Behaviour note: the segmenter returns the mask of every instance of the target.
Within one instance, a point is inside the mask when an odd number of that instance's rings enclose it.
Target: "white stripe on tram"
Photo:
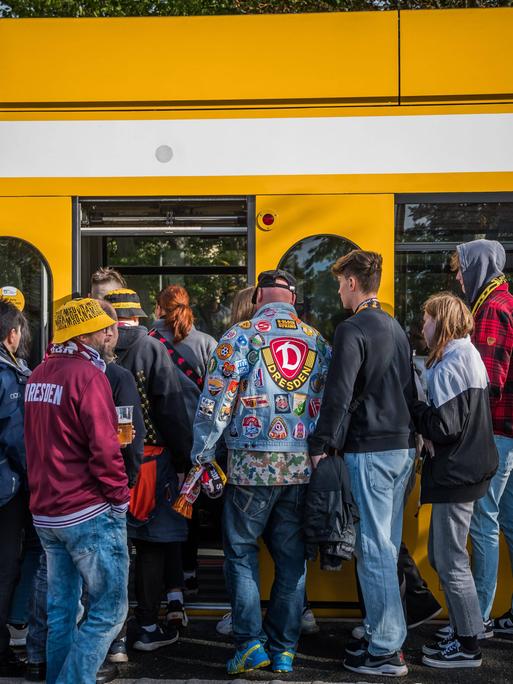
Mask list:
[[[499,172],[513,171],[513,113],[500,114],[477,114],[333,117],[319,118],[198,119],[191,120],[0,121],[0,177],[111,177],[270,176],[274,175]],[[159,147],[162,160],[171,156],[169,161],[158,161],[156,152]]]

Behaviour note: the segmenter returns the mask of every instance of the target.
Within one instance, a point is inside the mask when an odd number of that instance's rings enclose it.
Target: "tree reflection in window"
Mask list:
[[[337,282],[331,272],[331,267],[338,258],[357,248],[355,244],[344,238],[332,235],[316,235],[299,241],[284,255],[279,264],[279,268],[286,270],[293,274],[297,280],[298,294],[296,306],[300,317],[306,322],[318,329],[328,340],[332,341],[336,326],[350,313],[342,309],[338,292]]]
[[[47,267],[40,253],[31,245],[23,240],[10,237],[0,237],[0,286],[9,285],[16,287],[21,290],[25,298],[25,307],[24,311],[28,320],[32,339],[30,347],[23,354],[32,369],[42,360],[48,341],[50,314],[51,283]]]

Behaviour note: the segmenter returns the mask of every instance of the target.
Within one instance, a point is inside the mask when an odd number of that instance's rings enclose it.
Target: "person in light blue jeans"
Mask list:
[[[127,614],[128,606],[128,557],[125,513],[116,513],[108,510],[87,521],[65,528],[36,528],[47,556],[48,570],[48,628],[47,651],[47,684],[90,684],[95,681],[97,673],[115,636],[119,633]],[[85,619],[77,628],[77,609],[82,590],[82,580],[88,588],[88,611]]]
[[[366,613],[365,622],[366,632],[372,640],[368,650],[375,656],[385,655],[400,650],[406,637],[407,631],[397,577],[397,560],[402,537],[404,494],[412,471],[415,457],[415,449],[399,449],[388,451],[344,454],[351,482],[351,489],[360,517],[358,526],[355,551],[359,579],[365,598]]]
[[[511,561],[513,567],[513,439],[500,435],[494,435],[499,457],[498,470],[492,479],[487,494],[476,502],[470,528],[472,543],[472,569],[484,622],[488,623],[496,592],[499,561],[499,536],[501,527],[509,547]],[[494,628],[499,632],[498,625],[494,624]],[[513,614],[513,600],[510,613]],[[511,633],[513,633],[513,625],[510,625]]]

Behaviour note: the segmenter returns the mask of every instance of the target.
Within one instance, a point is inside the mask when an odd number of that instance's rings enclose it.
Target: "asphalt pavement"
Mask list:
[[[130,662],[120,666],[120,677],[114,684],[176,684],[180,683],[197,684],[215,681],[248,682],[311,682],[317,684],[324,682],[357,683],[390,681],[390,678],[359,675],[346,671],[342,665],[344,643],[351,639],[350,632],[355,623],[326,621],[319,621],[321,632],[301,638],[293,674],[288,675],[280,674],[275,676],[270,670],[261,670],[246,674],[243,678],[228,677],[225,668],[225,662],[232,652],[233,648],[229,637],[219,635],[215,630],[215,619],[192,619],[178,643],[151,653],[129,652]],[[442,671],[428,668],[421,664],[421,645],[431,638],[436,628],[434,623],[410,631],[404,650],[410,674],[401,681],[418,684],[513,684],[513,639],[490,639],[482,643],[483,663],[481,668]],[[1,684],[21,684],[23,680],[0,679]]]

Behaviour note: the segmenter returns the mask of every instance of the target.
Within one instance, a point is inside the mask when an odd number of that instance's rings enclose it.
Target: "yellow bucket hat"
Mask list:
[[[55,343],[59,344],[69,340],[76,336],[93,333],[116,324],[116,321],[106,314],[97,301],[91,298],[72,299],[62,306],[56,311],[55,318],[55,329],[53,339]]]
[[[23,311],[25,304],[25,298],[23,294],[20,290],[13,286],[4,286],[0,288],[0,299],[9,302],[15,306],[19,311]]]

